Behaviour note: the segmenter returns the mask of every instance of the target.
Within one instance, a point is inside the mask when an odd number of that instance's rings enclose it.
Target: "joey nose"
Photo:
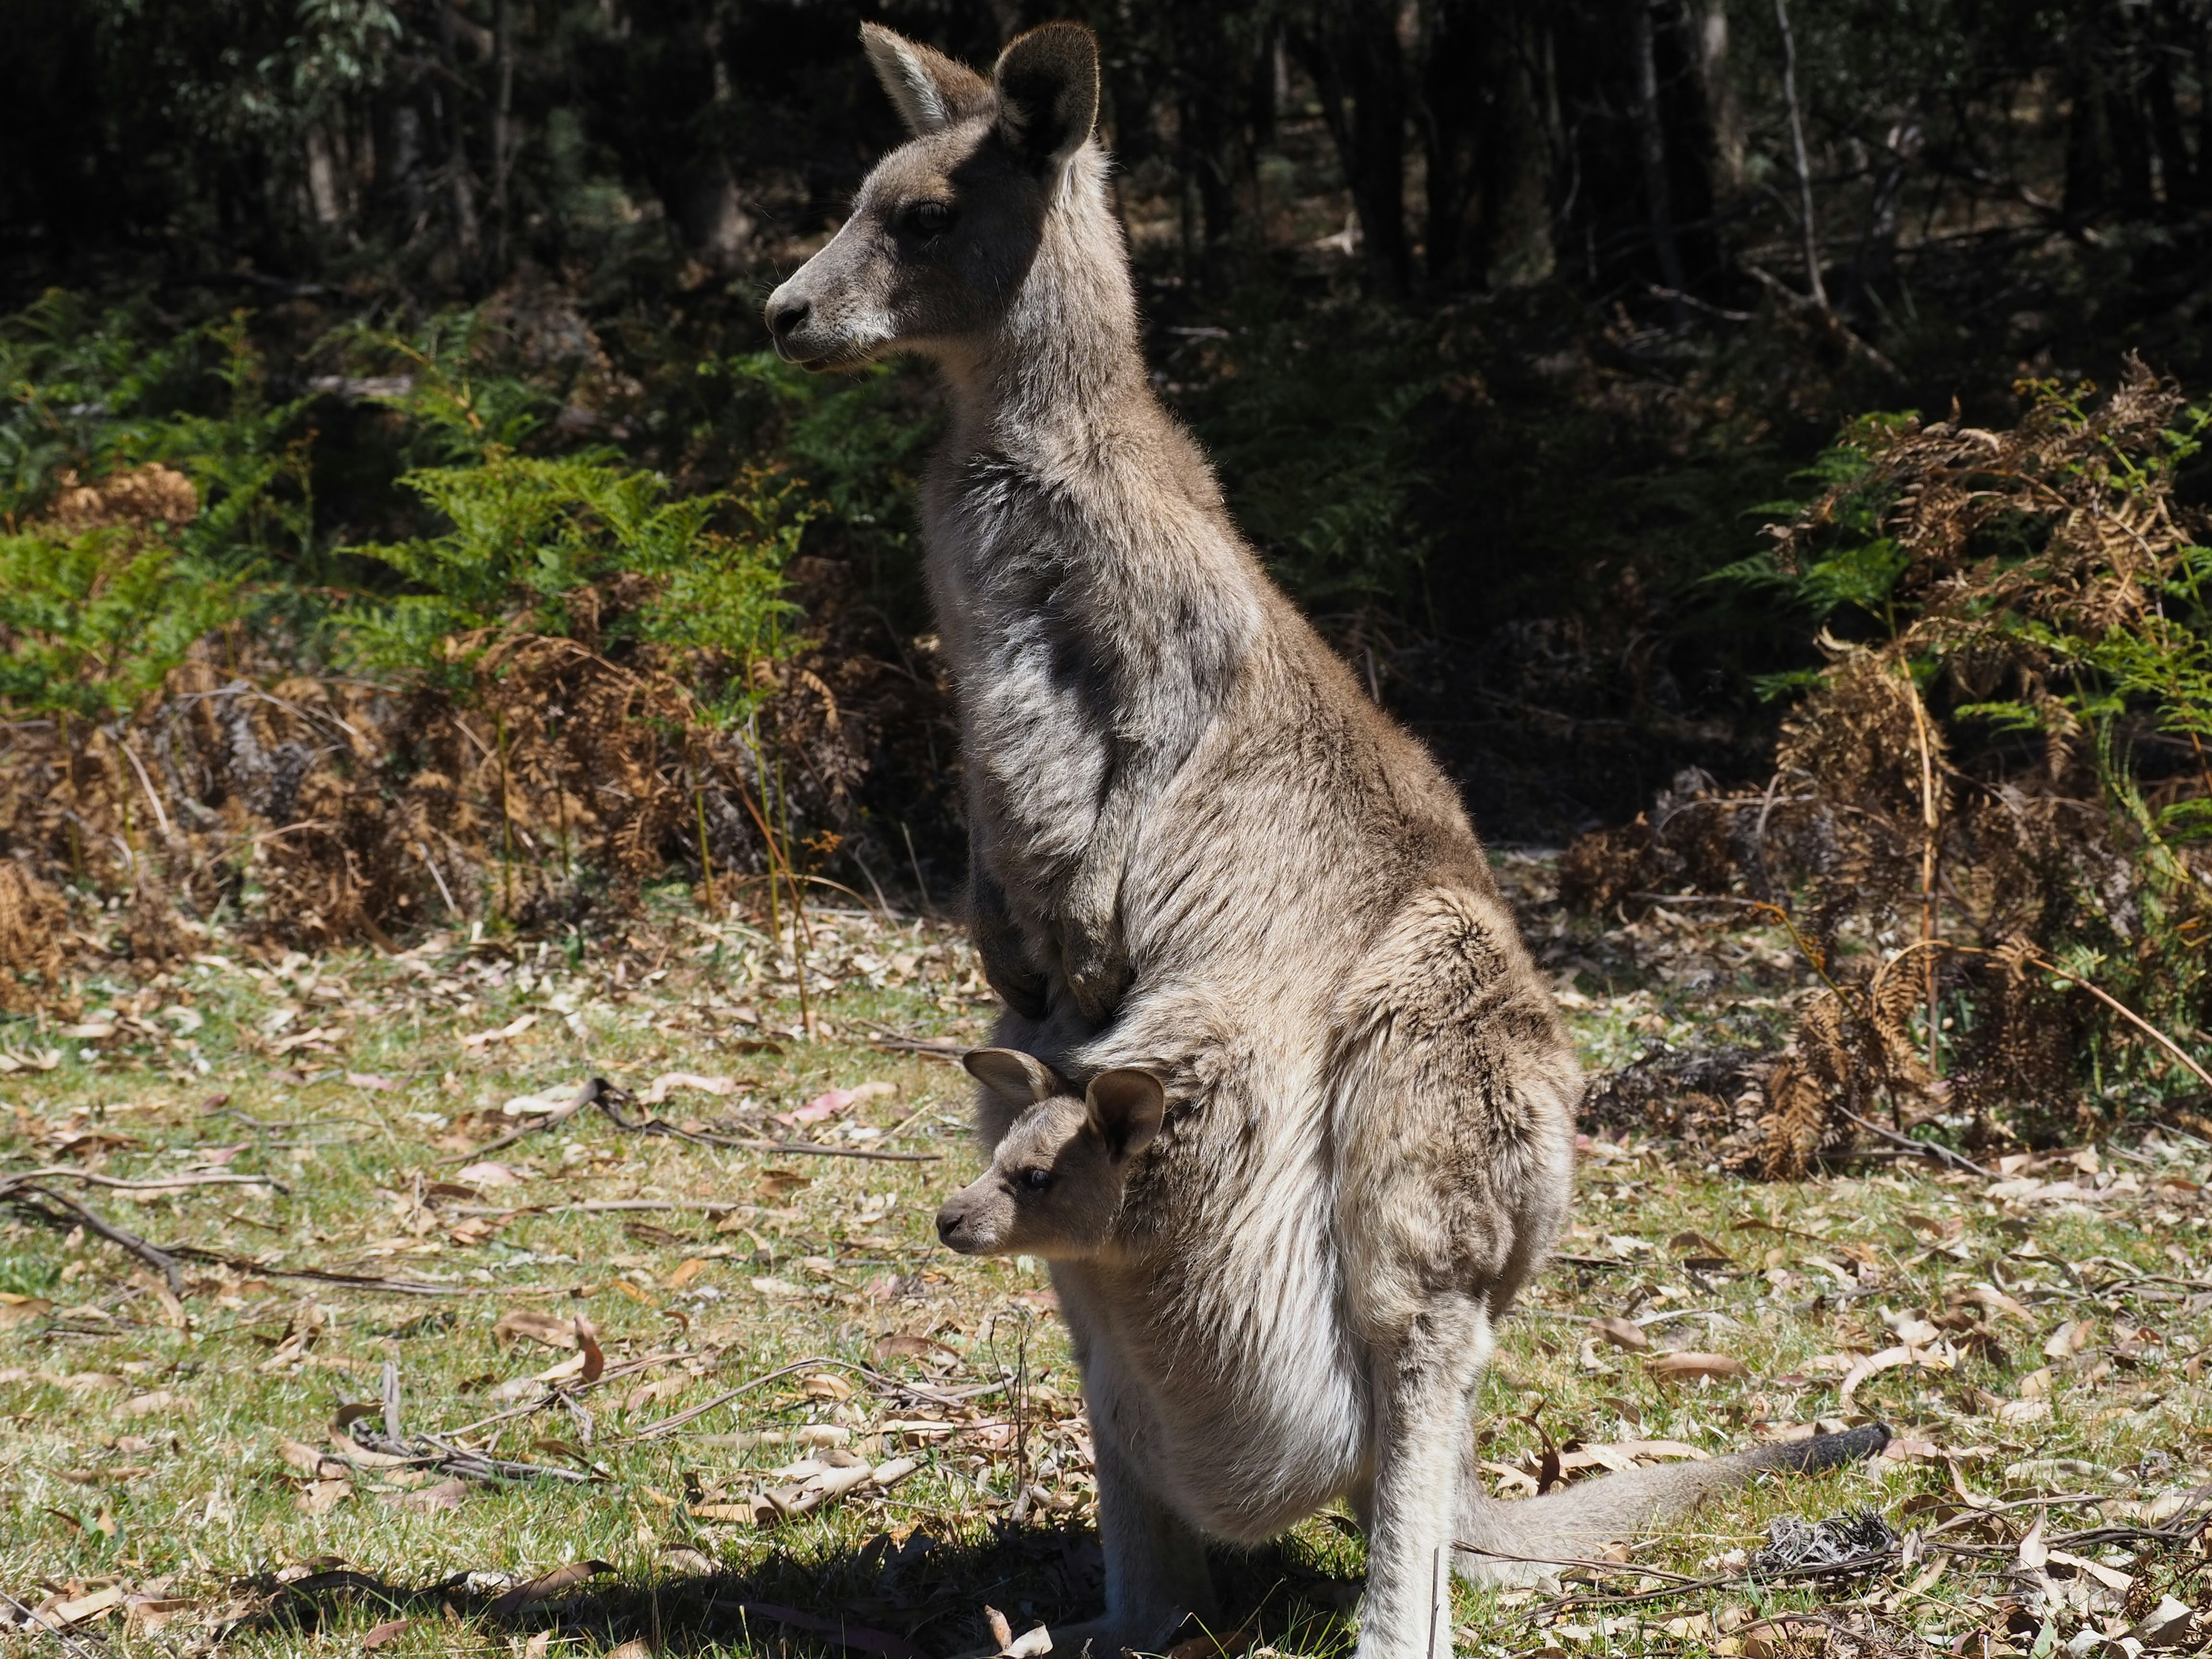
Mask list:
[[[765,310],[765,320],[774,339],[780,347],[785,344],[792,335],[805,325],[811,313],[811,302],[804,297],[793,295],[781,289],[771,295]]]

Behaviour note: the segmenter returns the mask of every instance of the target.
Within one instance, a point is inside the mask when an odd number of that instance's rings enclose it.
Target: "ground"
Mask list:
[[[70,1651],[388,1652],[821,1651],[829,1638],[892,1659],[990,1649],[992,1607],[1015,1632],[1096,1611],[1097,1556],[1079,1390],[1038,1264],[958,1259],[934,1243],[935,1204],[975,1172],[963,1073],[923,1045],[979,1040],[991,1006],[963,944],[940,921],[860,910],[810,912],[803,964],[757,920],[704,917],[672,890],[618,938],[429,938],[403,951],[260,952],[219,933],[155,978],[94,977],[77,1024],[0,1024],[6,1179],[47,1170],[0,1229],[0,1625],[43,1618]],[[2194,1644],[2191,1507],[2212,1419],[2200,1354],[2212,1332],[2203,1195],[2212,1147],[2160,1131],[1953,1172],[1908,1153],[1844,1160],[1786,1186],[1729,1174],[1712,1149],[1613,1125],[1588,1141],[1571,1237],[1505,1330],[1480,1405],[1486,1458],[1501,1494],[1640,1459],[1705,1455],[1878,1415],[1898,1437],[1879,1462],[1817,1479],[1768,1480],[1554,1585],[1460,1597],[1463,1651],[1771,1656],[1918,1650],[2086,1654],[2112,1634]],[[1499,860],[1593,1071],[1614,1069],[1662,1041],[1690,1049],[1778,1038],[1807,979],[1780,936],[1667,909],[1633,925],[1560,914],[1540,856]],[[1362,1547],[1347,1517],[1324,1514],[1270,1548],[1220,1558],[1228,1645],[1327,1655],[1353,1641]],[[1874,1511],[1841,1549],[1878,1558],[1858,1574],[1790,1576],[1832,1537],[1790,1527]],[[88,1234],[62,1200],[178,1255],[175,1293],[159,1263]],[[623,1094],[559,1115],[593,1076]]]

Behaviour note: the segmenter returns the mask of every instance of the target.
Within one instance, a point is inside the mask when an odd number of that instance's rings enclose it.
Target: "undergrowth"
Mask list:
[[[1823,983],[1765,1081],[1766,1134],[1756,1158],[1768,1175],[1802,1173],[1810,1158],[1859,1138],[1933,1121],[1974,1146],[2089,1131],[2136,1109],[2202,1125],[2208,992],[2212,774],[2203,747],[2212,726],[2212,631],[2202,516],[2177,499],[2177,483],[2199,452],[2212,415],[2136,363],[2108,397],[2047,383],[2022,386],[2031,411],[2009,432],[1887,415],[1856,422],[1810,474],[1820,491],[1774,528],[1771,549],[1716,576],[1795,615],[1820,648],[1820,665],[1771,679],[1771,694],[1796,696],[1765,788],[1732,792],[1687,774],[1632,826],[1587,836],[1570,852],[1562,880],[1571,896],[1601,909],[1698,897],[1756,907],[1784,921]]]

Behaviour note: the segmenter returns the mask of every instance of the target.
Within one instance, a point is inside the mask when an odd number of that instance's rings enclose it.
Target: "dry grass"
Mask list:
[[[1,1586],[23,1602],[97,1600],[106,1586],[153,1600],[88,1615],[77,1638],[129,1651],[356,1652],[373,1626],[408,1618],[380,1652],[598,1651],[635,1638],[658,1650],[763,1652],[821,1640],[758,1610],[766,1604],[887,1632],[936,1655],[984,1644],[986,1603],[1022,1628],[1095,1609],[1097,1565],[1077,1383],[1035,1264],[955,1259],[933,1243],[934,1201],[971,1171],[960,1073],[939,1060],[874,1048],[870,1020],[919,1036],[974,1040],[989,1012],[966,949],[934,925],[817,912],[815,1041],[798,1030],[793,963],[740,923],[709,923],[665,892],[629,933],[573,961],[556,946],[432,939],[404,954],[257,955],[222,939],[149,981],[91,982],[77,1024],[3,1027],[9,1170],[59,1166],[125,1181],[208,1173],[267,1178],[152,1194],[54,1181],[139,1235],[234,1259],[185,1261],[182,1301],[118,1249],[21,1217],[0,1228],[0,1373]],[[1638,1566],[1723,1577],[1776,1516],[1878,1508],[1901,1530],[1936,1524],[1938,1503],[2093,1493],[2098,1502],[2051,1510],[2048,1530],[2133,1516],[2189,1486],[2209,1412],[2197,1369],[2212,1305],[2197,1184],[2212,1176],[2205,1149],[2176,1137],[2020,1165],[2000,1184],[1875,1159],[1769,1187],[1721,1175],[1711,1147],[1612,1131],[1590,1147],[1574,1233],[1506,1339],[1482,1401],[1485,1452],[1509,1491],[1556,1444],[1671,1440],[1711,1451],[1833,1417],[1879,1412],[1911,1449],[1869,1470],[1758,1488],[1635,1550]],[[1942,1643],[2085,1594],[2080,1569],[2017,1567],[2023,1508],[1953,1532],[1995,1551],[1826,1589],[1731,1583],[1649,1602],[1563,1609],[1547,1594],[1462,1598],[1467,1646],[1498,1652],[1758,1652],[1754,1616],[1799,1607],[1875,1613]],[[1656,918],[1600,933],[1553,905],[1542,863],[1506,861],[1593,1064],[1616,1066],[1660,1036],[1788,1027],[1803,989],[1772,937]],[[1264,1646],[1319,1654],[1347,1648],[1362,1556],[1347,1523],[1324,1516],[1268,1550],[1222,1559],[1227,1611]],[[389,1363],[409,1436],[455,1430],[515,1404],[543,1407],[456,1438],[500,1457],[592,1474],[591,1482],[443,1483],[438,1470],[314,1468],[341,1402],[376,1400]],[[935,1163],[790,1155],[629,1133],[594,1109],[492,1152],[521,1182],[458,1177],[520,1121],[502,1107],[602,1074],[635,1092],[672,1071],[742,1080],[725,1096],[672,1085],[658,1112],[702,1133],[935,1154]],[[769,1527],[728,1518],[802,1450],[800,1430],[916,1474]],[[607,1370],[595,1385],[498,1391],[572,1357],[494,1326],[514,1308],[592,1322]],[[1744,1373],[1685,1386],[1591,1333],[1592,1316],[1638,1320],[1654,1348],[1723,1352]],[[526,1608],[494,1605],[517,1581],[594,1559],[611,1569]],[[1873,1371],[1844,1403],[1838,1366],[1894,1346],[1912,1333],[1918,1362]],[[441,1292],[416,1296],[282,1276],[279,1268],[408,1279]],[[774,1117],[862,1081],[895,1084],[806,1125]],[[653,1426],[799,1361],[811,1362],[660,1434]],[[582,1213],[560,1206],[613,1200],[703,1206]]]

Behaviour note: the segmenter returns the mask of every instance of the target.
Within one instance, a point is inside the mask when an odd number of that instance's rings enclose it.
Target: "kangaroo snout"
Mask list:
[[[940,1206],[936,1217],[936,1227],[939,1238],[947,1246],[963,1254],[974,1253],[975,1243],[969,1224],[970,1218],[969,1207],[962,1200],[962,1196],[957,1195]]]
[[[764,319],[777,352],[787,361],[795,360],[796,354],[790,349],[793,337],[806,323],[813,308],[809,299],[791,292],[792,284],[787,283],[779,287],[770,296],[764,311]]]

